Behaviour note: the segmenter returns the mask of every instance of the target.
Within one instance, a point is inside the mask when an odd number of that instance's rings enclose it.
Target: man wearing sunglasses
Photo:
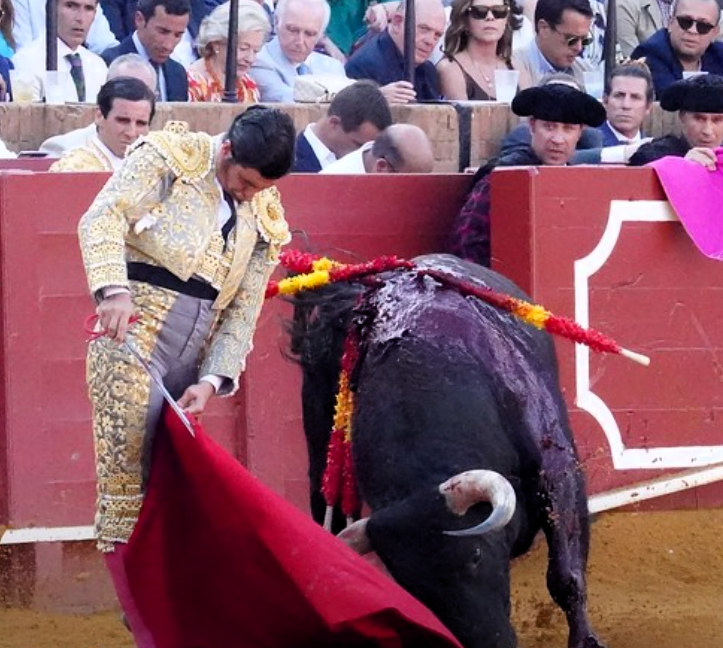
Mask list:
[[[539,0],[535,9],[535,39],[528,47],[513,58],[513,67],[520,70],[520,86],[525,87],[538,85],[545,75],[560,72],[570,74],[583,84],[583,72],[590,69],[590,65],[580,57],[583,48],[591,42],[590,31],[593,18],[593,13],[588,0]]]
[[[707,72],[719,75],[723,74],[723,43],[714,41],[720,32],[719,23],[722,11],[716,0],[678,0],[674,5],[667,29],[661,29],[635,49],[632,54],[633,59],[645,58],[646,63],[652,72],[656,96],[660,97],[662,92],[674,82],[683,79],[685,73]]]

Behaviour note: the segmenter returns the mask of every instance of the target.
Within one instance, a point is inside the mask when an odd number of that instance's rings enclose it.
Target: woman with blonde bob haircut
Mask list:
[[[198,50],[201,58],[188,68],[189,101],[221,102],[224,95],[226,62],[230,11],[230,1],[216,7],[201,23],[197,43]],[[257,86],[248,73],[270,32],[271,27],[268,16],[260,4],[252,0],[238,0],[238,36],[236,56],[236,86],[238,101],[244,103],[256,103],[260,100]]]
[[[454,0],[444,43],[444,57],[437,66],[443,96],[450,100],[494,100],[496,96],[494,82],[496,69],[513,69],[511,61],[513,32],[522,26],[522,10],[514,0]]]

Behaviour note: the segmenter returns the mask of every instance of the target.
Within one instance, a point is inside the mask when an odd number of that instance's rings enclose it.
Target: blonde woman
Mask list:
[[[454,0],[444,43],[444,56],[437,65],[442,94],[447,100],[492,100],[496,98],[494,81],[496,69],[513,69],[511,61],[513,31],[520,29],[522,22],[522,10],[514,0]]]
[[[219,102],[223,99],[224,93],[229,20],[230,16],[230,2],[217,6],[200,24],[197,47],[201,58],[188,68],[189,101]],[[270,32],[270,24],[266,13],[259,3],[249,0],[238,0],[238,35],[236,57],[236,90],[239,103],[255,103],[259,101],[259,94],[257,86],[248,73]]]

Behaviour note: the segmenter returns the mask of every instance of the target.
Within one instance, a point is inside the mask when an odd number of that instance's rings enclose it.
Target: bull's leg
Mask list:
[[[547,449],[543,454],[553,455],[551,464],[546,466],[543,473],[543,496],[547,503],[543,528],[548,542],[549,556],[547,578],[548,589],[553,599],[564,611],[569,625],[569,648],[603,648],[590,626],[586,608],[586,567],[588,555],[590,534],[584,478],[574,457],[562,458],[570,449]]]

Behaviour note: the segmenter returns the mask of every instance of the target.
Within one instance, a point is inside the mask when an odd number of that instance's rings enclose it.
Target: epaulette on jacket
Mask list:
[[[193,133],[188,131],[188,126],[185,122],[177,121],[169,121],[161,131],[154,131],[139,140],[130,147],[128,154],[142,146],[150,145],[161,155],[175,175],[187,179],[195,179],[203,177],[210,172],[213,164],[213,152],[212,137],[205,133]]]

